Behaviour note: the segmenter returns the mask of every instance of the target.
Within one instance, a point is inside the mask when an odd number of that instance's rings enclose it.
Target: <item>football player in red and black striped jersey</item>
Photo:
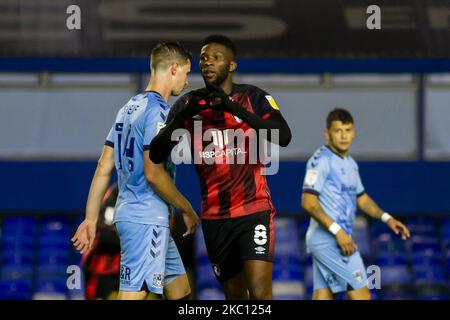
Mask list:
[[[223,288],[227,299],[272,299],[272,266],[274,250],[274,231],[273,220],[275,213],[266,179],[263,173],[264,165],[260,158],[253,162],[254,154],[259,155],[260,143],[263,139],[284,147],[291,141],[291,132],[276,103],[269,93],[253,85],[233,83],[233,72],[237,69],[235,44],[228,38],[220,35],[212,35],[205,39],[202,46],[200,58],[201,73],[205,82],[205,88],[190,92],[178,99],[172,108],[165,126],[153,140],[151,144],[151,160],[157,164],[164,161],[178,141],[171,141],[172,133],[177,129],[183,128],[189,132],[191,151],[200,182],[202,197],[201,219],[206,246],[216,276]],[[254,142],[256,138],[256,151]]]

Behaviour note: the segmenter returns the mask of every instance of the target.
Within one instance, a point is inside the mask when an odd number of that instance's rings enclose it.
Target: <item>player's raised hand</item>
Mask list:
[[[206,85],[209,92],[209,98],[212,102],[212,108],[215,110],[225,111],[234,114],[236,108],[240,108],[241,106],[233,101],[229,95],[225,93],[221,87],[217,85],[209,83]]]
[[[210,102],[208,99],[208,92],[204,89],[200,89],[189,92],[189,99],[182,110],[179,113],[179,115],[183,120],[188,119],[196,115],[202,111],[208,109],[212,107]]]
[[[389,227],[396,235],[400,234],[402,239],[405,240],[409,238],[410,236],[410,232],[409,230],[404,224],[397,220],[393,218],[391,218],[386,222]]]
[[[199,222],[199,218],[198,216],[192,207],[188,210],[183,212],[183,219],[186,227],[186,231],[183,235],[183,237],[186,237],[193,234],[198,226]]]
[[[342,229],[337,232],[336,237],[337,242],[340,248],[343,255],[348,256],[352,255],[357,249],[357,247],[352,238]]]
[[[77,230],[75,234],[71,240],[75,248],[82,254],[86,252],[91,248],[95,238],[96,234],[96,222],[89,220],[85,219],[80,225]]]

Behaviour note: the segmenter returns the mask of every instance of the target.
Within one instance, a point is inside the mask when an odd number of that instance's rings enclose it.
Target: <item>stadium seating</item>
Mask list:
[[[362,219],[356,219],[353,236],[363,257],[366,267],[374,263],[381,269],[381,289],[371,289],[373,298],[382,300],[389,299],[450,299],[450,218],[434,218],[415,217],[405,220],[413,235],[410,240],[404,241],[390,231],[384,223]],[[81,221],[79,217],[74,218],[55,216],[30,217],[26,216],[5,216],[1,221],[0,243],[1,247],[0,264],[0,299],[84,299],[83,287],[69,291],[66,284],[67,278],[67,267],[72,264],[80,265],[82,256],[74,250],[70,243],[70,236]],[[311,299],[313,286],[312,258],[306,252],[305,237],[310,219],[286,217],[277,217],[275,225],[276,240],[273,275],[273,289],[274,299],[293,300]],[[224,295],[211,267],[200,227],[195,236],[196,285],[194,289],[197,299],[209,300],[224,299]],[[345,300],[345,295],[337,295],[336,299]]]

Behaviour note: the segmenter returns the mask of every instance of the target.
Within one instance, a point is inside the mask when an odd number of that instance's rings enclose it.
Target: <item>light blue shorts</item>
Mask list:
[[[119,236],[121,249],[120,290],[133,292],[145,290],[158,294],[162,294],[164,286],[168,284],[178,276],[186,273],[184,266],[173,238],[171,237],[169,228],[164,226],[126,222],[118,222],[115,225]]]
[[[342,255],[339,248],[335,245],[330,245],[328,246],[312,246],[308,248],[312,255],[313,265],[313,282],[314,290],[325,288],[329,288],[334,293],[349,291],[360,289],[368,285],[366,270],[359,252],[357,251],[350,256],[346,256]]]

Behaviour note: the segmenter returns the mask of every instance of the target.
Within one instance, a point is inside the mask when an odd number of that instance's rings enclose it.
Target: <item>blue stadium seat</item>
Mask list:
[[[292,269],[290,270],[282,270],[274,271],[273,284],[273,299],[278,300],[302,300],[306,298],[306,285],[302,278],[304,277],[297,270]]]
[[[410,250],[412,254],[416,254],[421,253],[429,255],[439,254],[441,251],[441,247],[438,241],[427,241],[431,239],[429,237],[428,240],[422,242],[416,238],[411,240],[410,248],[412,248]]]
[[[278,242],[278,239],[277,241],[275,250],[275,254],[280,255],[278,256],[287,255],[295,255],[300,256],[300,245],[299,241],[290,241]]]
[[[67,288],[65,279],[60,280],[48,280],[46,281],[40,280],[37,282],[36,289],[33,295],[32,300],[63,300],[67,299]]]
[[[416,290],[417,292],[417,296],[416,298],[420,300],[449,300],[450,298],[450,294],[449,287],[442,284],[438,284],[436,285],[421,285],[417,286]]]
[[[393,237],[395,236],[391,233],[385,233],[377,236],[373,241],[375,249],[378,254],[389,253],[394,253],[405,254],[406,252],[406,248],[405,243],[402,239],[398,237]]]
[[[50,216],[42,216],[39,222],[42,228],[44,225],[45,227],[50,229],[59,230],[62,228],[66,227],[71,224],[70,218],[67,216],[57,215],[54,215]]]
[[[58,236],[43,236],[39,237],[38,244],[39,242],[39,249],[43,250],[41,249],[67,250],[71,249],[72,246],[69,238],[56,235]]]
[[[377,238],[379,235],[384,234],[390,233],[390,231],[388,227],[383,222],[376,220],[370,220],[369,230],[373,238]]]
[[[206,288],[199,290],[197,294],[197,299],[200,300],[224,300],[225,298],[224,294],[222,290],[218,288]]]
[[[11,229],[15,230],[19,229],[34,230],[36,227],[36,220],[32,217],[23,217],[9,216],[4,218],[2,224],[3,230],[11,228]]]
[[[412,234],[421,235],[435,235],[437,232],[436,220],[433,218],[428,218],[424,217],[422,218],[409,218],[406,222],[407,225]]]
[[[307,294],[310,298],[313,290],[313,269],[311,264],[307,264],[304,268],[304,282],[306,286],[306,287]]]
[[[69,230],[71,225],[67,217],[47,217],[42,219],[40,222],[40,229],[39,236],[47,238],[53,236],[59,236],[63,237],[67,239],[69,238]]]
[[[446,282],[446,276],[444,268],[441,266],[435,266],[433,267],[427,266],[423,267],[417,267],[413,269],[414,275],[414,282],[416,286],[421,285],[438,285]]]
[[[21,228],[20,227],[16,228],[15,226],[7,227],[4,226],[2,229],[2,238],[4,239],[9,237],[11,238],[13,237],[17,239],[15,240],[21,240],[24,238],[29,238],[33,239],[35,237],[36,233],[33,229],[29,229]]]
[[[441,253],[431,252],[422,252],[418,253],[413,253],[412,258],[412,264],[413,268],[416,267],[431,267],[442,264]]]
[[[197,266],[197,286],[199,290],[205,288],[219,288],[220,286],[219,282],[216,279],[211,266],[209,264],[207,265],[201,265]]]
[[[440,227],[441,235],[446,238],[450,237],[450,218],[444,218],[441,220]]]
[[[298,223],[297,228],[299,232],[299,236],[303,239],[305,238],[307,230],[309,226],[310,220],[309,218],[302,218]]]
[[[298,239],[299,237],[299,233],[297,228],[296,227],[296,222],[294,218],[280,218],[276,220],[275,221],[275,232],[277,240],[278,241],[291,241],[294,239]]]
[[[31,287],[30,283],[26,281],[10,280],[0,280],[0,300],[29,300],[31,297]]]
[[[3,234],[1,239],[2,245],[6,247],[10,247],[16,245],[20,245],[33,246],[35,242],[35,237],[31,235],[27,234]]]
[[[297,230],[291,231],[293,230],[287,231],[289,230],[284,230],[282,231],[275,229],[275,235],[277,246],[279,242],[280,243],[289,242],[293,241],[297,243],[299,243],[300,240]]]
[[[312,255],[310,254],[306,254],[305,257],[304,262],[304,266],[312,266]]]
[[[202,232],[201,227],[200,227],[196,230],[195,237],[195,255],[198,256],[207,256],[207,251]]]
[[[49,264],[45,265],[40,265],[35,268],[36,270],[36,279],[39,281],[45,281],[66,279],[67,277],[67,263],[66,265],[62,264]]]
[[[381,286],[390,285],[409,285],[411,282],[411,277],[409,269],[406,265],[397,265],[387,265],[383,266],[379,265],[381,269]]]
[[[2,249],[2,251],[19,251],[17,252],[25,251],[34,250],[35,246],[35,243],[33,242],[27,242],[15,241],[17,242],[2,241],[1,247]]]
[[[400,253],[380,253],[379,255],[378,253],[376,260],[376,264],[382,268],[385,266],[405,266],[407,265],[407,261],[406,256]]]
[[[441,231],[441,239],[447,241],[445,240],[450,240],[450,228],[446,229],[442,228]]]
[[[20,265],[24,266],[27,265],[31,266],[33,264],[34,260],[34,251],[32,250],[14,250],[7,249],[9,250],[4,250],[2,253],[2,263],[4,266],[13,265]]]
[[[41,249],[38,254],[38,263],[41,265],[68,265],[69,263],[70,252],[68,250],[64,250],[47,248],[48,249]]]
[[[18,280],[23,281],[28,283],[32,283],[33,279],[33,272],[34,270],[32,266],[19,266],[13,265],[15,266],[2,266],[0,269],[0,279],[3,280]]]
[[[275,252],[274,263],[274,268],[279,267],[284,268],[291,267],[300,268],[301,264],[300,254],[292,254],[280,255],[276,253]]]
[[[376,297],[377,300],[411,300],[415,298],[412,289],[399,291],[389,291],[389,289],[387,289],[382,290],[377,290]]]
[[[86,300],[85,289],[83,288],[78,289],[68,290],[68,295],[67,295],[69,300]]]
[[[208,256],[204,255],[200,256],[197,256],[197,260],[196,258],[197,264],[199,266],[205,266],[203,265],[210,266],[211,264]]]
[[[278,268],[273,270],[273,281],[303,281],[304,277],[299,268],[288,268],[278,269]]]
[[[368,235],[368,233],[361,230],[362,231],[357,231],[353,233],[353,238],[356,244],[357,244],[358,250],[363,257],[368,257],[372,255],[372,252]]]

